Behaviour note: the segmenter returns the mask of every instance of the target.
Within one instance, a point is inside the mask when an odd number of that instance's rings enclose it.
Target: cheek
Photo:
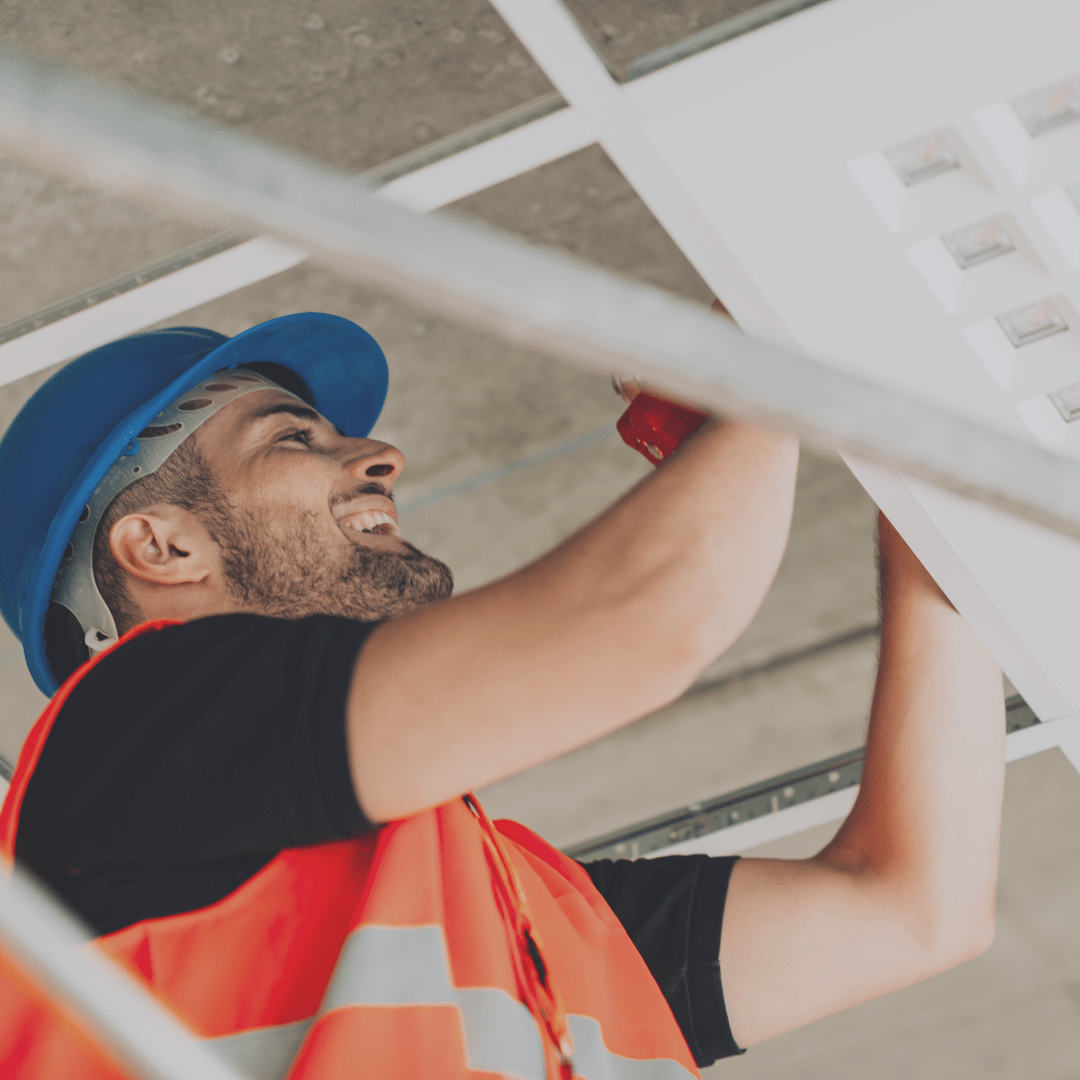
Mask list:
[[[328,507],[328,492],[331,479],[329,470],[317,457],[299,451],[294,453],[280,454],[273,460],[268,462],[259,479],[260,498],[278,504],[302,504],[314,507],[320,502],[323,508]]]
[[[316,520],[324,528],[335,528],[329,509],[330,477],[329,470],[310,460],[291,460],[295,455],[280,455],[259,472],[246,487],[246,502],[254,515],[266,519],[288,521],[299,514],[309,519],[308,528]],[[298,452],[295,457],[302,458]]]

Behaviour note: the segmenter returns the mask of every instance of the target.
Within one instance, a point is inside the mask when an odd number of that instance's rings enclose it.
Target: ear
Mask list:
[[[211,572],[213,542],[205,529],[194,515],[178,507],[162,506],[124,516],[113,525],[108,539],[112,553],[121,568],[136,578],[153,585],[170,586],[204,582]]]

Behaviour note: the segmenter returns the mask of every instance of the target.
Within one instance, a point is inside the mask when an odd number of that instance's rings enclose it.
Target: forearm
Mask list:
[[[721,955],[725,997],[735,1039],[744,1047],[918,981],[974,955],[988,943],[992,928],[1004,755],[1004,719],[1000,673],[995,663],[887,522],[883,522],[883,620],[881,654],[860,793],[852,811],[835,838],[817,857],[807,860],[742,859],[733,871],[724,916]]]
[[[1000,670],[982,645],[887,523],[883,523],[883,618],[880,666],[867,741],[866,759],[860,795],[849,819],[820,858],[882,884],[900,907],[914,918],[925,943],[947,962],[974,951],[992,927],[1004,764],[1004,710]]]
[[[349,703],[350,746],[357,789],[370,816],[384,820],[418,810],[530,766],[596,738],[672,699],[738,634],[753,615],[778,566],[789,526],[797,455],[795,441],[745,424],[708,424],[669,461],[596,520],[536,563],[498,582],[388,623],[373,634],[358,662]]]

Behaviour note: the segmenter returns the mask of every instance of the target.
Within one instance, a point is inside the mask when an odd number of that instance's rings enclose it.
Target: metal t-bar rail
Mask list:
[[[441,215],[417,216],[378,199],[328,168],[132,93],[100,87],[62,70],[0,48],[0,146],[23,157],[117,190],[271,233],[303,245],[350,276],[379,286],[514,341],[598,372],[633,371],[661,390],[728,415],[750,418],[794,431],[816,446],[834,447],[1080,538],[1080,464],[978,423],[762,342],[749,340],[723,321],[660,291]]]
[[[243,1076],[216,1056],[147,991],[143,985],[90,943],[89,933],[18,865],[0,870],[6,879],[0,884],[0,947],[30,974],[44,992],[68,1006],[74,1014],[92,1024],[97,1037],[132,1075],[151,1080],[246,1080]]]

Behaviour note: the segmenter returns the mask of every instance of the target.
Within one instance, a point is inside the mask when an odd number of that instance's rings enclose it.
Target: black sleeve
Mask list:
[[[710,858],[701,854],[626,861],[601,860],[583,865],[593,883],[619,919],[642,956],[668,1002],[699,1068],[720,1058],[743,1053],[732,1037],[723,997],[719,959],[721,929],[729,879],[737,857]]]
[[[140,919],[193,910],[224,897],[283,849],[355,836],[370,828],[353,792],[346,749],[345,702],[354,661],[373,626],[324,615],[291,621],[247,615],[226,615],[199,620],[134,638],[95,666],[76,687],[58,715],[27,790],[20,816],[15,853],[103,934]]]

